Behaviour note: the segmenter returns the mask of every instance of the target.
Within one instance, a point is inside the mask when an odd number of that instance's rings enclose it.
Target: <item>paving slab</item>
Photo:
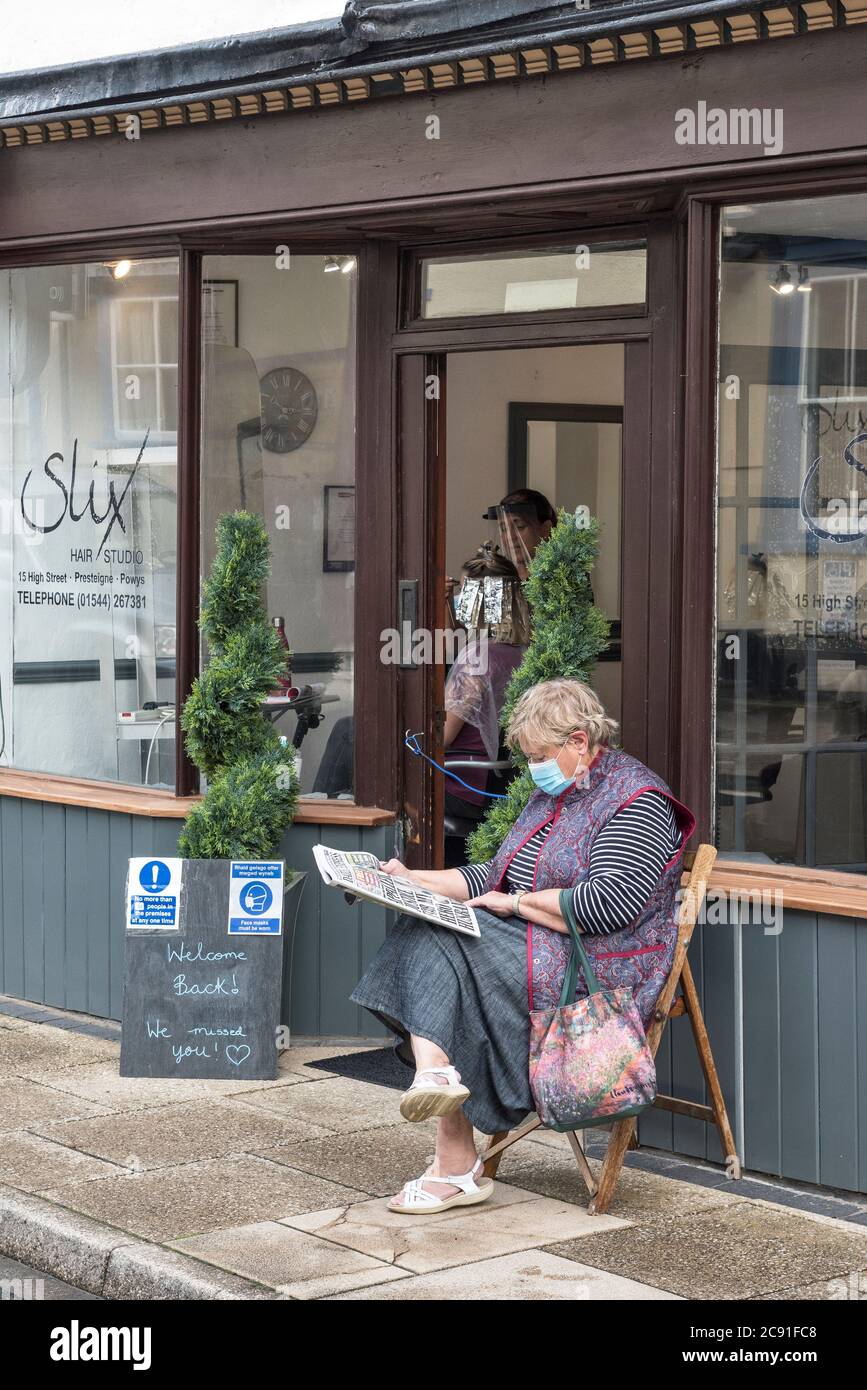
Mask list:
[[[666,1291],[604,1271],[576,1264],[543,1251],[533,1249],[424,1274],[394,1284],[334,1294],[324,1301],[365,1300],[457,1300],[538,1301],[542,1300],[623,1301],[668,1301],[678,1297]]]
[[[114,1111],[123,1111],[221,1097],[231,1098],[260,1088],[304,1083],[306,1078],[288,1070],[277,1080],[246,1082],[223,1080],[206,1080],[178,1077],[167,1078],[123,1077],[119,1073],[116,1059],[112,1062],[93,1062],[59,1071],[31,1071],[28,1078],[35,1083],[49,1085],[57,1091],[77,1096]]]
[[[393,1089],[342,1077],[327,1077],[304,1086],[272,1087],[237,1097],[239,1101],[254,1107],[275,1111],[285,1118],[318,1124],[330,1131],[347,1133],[403,1122],[399,1109],[400,1093]]]
[[[24,1022],[22,1026],[0,1030],[0,1076],[28,1076],[34,1071],[47,1071],[53,1073],[91,1061],[113,1061],[119,1056],[119,1045],[115,1041],[80,1035],[69,1030]]]
[[[303,1138],[316,1138],[326,1133],[323,1127],[215,1097],[210,1101],[110,1114],[105,1117],[30,1127],[36,1133],[115,1163],[138,1170],[179,1165],[246,1152],[254,1148],[271,1148]]]
[[[418,1273],[551,1243],[552,1234],[572,1235],[612,1229],[622,1224],[610,1216],[591,1216],[580,1208],[497,1183],[491,1197],[485,1203],[463,1209],[453,1208],[439,1214],[413,1216],[391,1211],[381,1199],[358,1203],[342,1209],[287,1216],[283,1223],[299,1230],[308,1231],[371,1256]]]
[[[742,1201],[661,1220],[547,1245],[551,1252],[629,1277],[638,1278],[686,1297],[705,1299],[738,1299],[835,1278],[846,1278],[851,1272],[867,1268],[867,1233],[848,1223],[800,1213],[769,1203]]]
[[[27,1078],[7,1075],[0,1080],[0,1133],[22,1129],[36,1123],[45,1123],[83,1118],[104,1116],[110,1113],[107,1107],[84,1098],[72,1095],[49,1085],[38,1084]]]
[[[270,1285],[289,1297],[311,1299],[354,1288],[409,1277],[408,1272],[339,1244],[276,1222],[256,1222],[174,1242],[174,1248],[244,1277]]]
[[[412,1124],[399,1124],[283,1145],[278,1148],[252,1150],[261,1156],[380,1197],[391,1196],[400,1190],[406,1181],[423,1173],[432,1160],[435,1150],[435,1124],[431,1122]]]
[[[118,1166],[23,1130],[0,1133],[0,1181],[27,1192],[36,1193],[66,1182],[77,1182],[119,1174]]]
[[[62,1184],[43,1193],[52,1201],[140,1237],[156,1241],[181,1238],[252,1221],[270,1219],[366,1199],[368,1194],[250,1155],[245,1155],[83,1182]]]
[[[623,1167],[608,1213],[630,1221],[643,1223],[676,1215],[687,1210],[725,1205],[740,1201],[737,1184],[731,1183],[725,1188],[706,1188],[640,1169]],[[590,1197],[571,1150],[548,1144],[534,1144],[525,1140],[506,1152],[497,1174],[498,1179],[551,1198],[568,1201],[587,1207]],[[598,1183],[602,1166],[601,1160],[589,1159],[589,1165]]]

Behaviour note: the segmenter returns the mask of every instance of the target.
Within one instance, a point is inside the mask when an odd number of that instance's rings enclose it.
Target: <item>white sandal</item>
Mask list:
[[[484,1163],[480,1155],[469,1172],[461,1175],[442,1175],[426,1173],[420,1178],[407,1182],[402,1191],[403,1200],[398,1204],[388,1203],[388,1209],[408,1214],[428,1214],[455,1206],[477,1204],[485,1200],[493,1193],[494,1180],[482,1177],[480,1184],[475,1181],[475,1174]],[[422,1184],[427,1180],[461,1187],[461,1192],[450,1196],[442,1197],[427,1190]]]
[[[430,1067],[418,1071],[409,1089],[400,1097],[400,1113],[407,1120],[413,1122],[451,1113],[462,1105],[470,1095],[469,1089],[461,1083],[459,1074],[452,1065],[442,1067]],[[433,1074],[445,1076],[448,1084],[443,1085],[433,1081],[426,1081],[422,1079]]]

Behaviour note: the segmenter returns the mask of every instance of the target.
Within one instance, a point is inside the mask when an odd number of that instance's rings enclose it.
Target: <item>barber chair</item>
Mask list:
[[[490,802],[478,806],[466,802],[464,815],[458,816],[446,811],[444,815],[444,864],[445,868],[458,867],[466,863],[465,843],[468,836],[484,818]],[[447,750],[443,766],[461,776],[463,770],[487,769],[488,773],[486,790],[490,793],[504,794],[509,783],[518,770],[512,761],[507,748],[501,745],[497,760],[466,759],[459,756],[450,757]],[[450,784],[450,779],[446,779],[446,789]]]

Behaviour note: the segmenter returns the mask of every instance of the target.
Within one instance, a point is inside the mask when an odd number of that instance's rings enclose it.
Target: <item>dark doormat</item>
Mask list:
[[[318,1070],[404,1091],[412,1080],[415,1071],[397,1059],[393,1048],[389,1047],[366,1049],[350,1054],[339,1054],[335,1056],[305,1063],[305,1069]]]

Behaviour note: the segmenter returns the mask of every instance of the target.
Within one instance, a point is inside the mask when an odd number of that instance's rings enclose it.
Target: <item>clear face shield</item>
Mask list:
[[[484,516],[488,523],[488,541],[493,546],[513,564],[521,580],[525,580],[528,575],[530,562],[539,543],[543,538],[543,523],[539,522],[534,505],[527,503],[515,502],[490,506]]]

